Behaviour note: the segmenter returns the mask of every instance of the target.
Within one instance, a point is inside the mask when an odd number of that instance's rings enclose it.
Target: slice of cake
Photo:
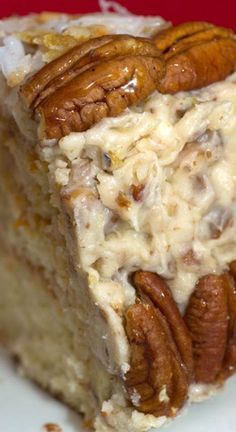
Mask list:
[[[216,391],[236,369],[236,214],[235,210],[236,152],[236,38],[232,31],[203,22],[189,23],[174,27],[158,17],[140,17],[131,15],[99,14],[76,16],[43,14],[0,21],[0,102],[0,228],[0,341],[17,357],[25,374],[84,415],[85,421],[99,432],[142,432],[161,425],[178,414],[188,401],[203,399]]]

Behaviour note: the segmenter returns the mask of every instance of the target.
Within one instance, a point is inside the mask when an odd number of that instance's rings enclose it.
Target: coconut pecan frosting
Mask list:
[[[128,107],[142,101],[149,95],[156,90],[162,93],[173,94],[177,92],[197,89],[223,79],[236,69],[236,39],[232,30],[216,26],[203,22],[190,22],[177,26],[171,27],[161,31],[151,39],[122,35],[108,35],[95,38],[73,48],[45,66],[31,78],[21,89],[21,94],[25,103],[40,119],[43,138],[58,139],[72,132],[78,132],[85,131],[103,118],[118,115]]]

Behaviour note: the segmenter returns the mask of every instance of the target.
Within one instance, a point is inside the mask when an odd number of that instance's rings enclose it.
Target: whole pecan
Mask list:
[[[229,266],[230,272],[234,278],[234,279],[236,283],[236,260],[232,261],[234,262],[231,262]]]
[[[236,67],[236,41],[235,36],[231,30],[219,27],[216,27],[211,24],[199,22],[189,22],[178,26],[166,29],[157,34],[154,38],[157,48],[161,50],[166,64],[166,73],[159,84],[157,89],[162,93],[175,93],[179,91],[184,91],[196,89],[206,86],[214,82],[222,80],[228,75],[234,71]]]
[[[143,100],[155,90],[165,93],[175,93],[182,90],[193,90],[223,79],[236,69],[236,41],[233,31],[202,22],[190,22],[161,31],[152,39],[148,39],[124,35],[108,35],[92,39],[73,48],[45,66],[31,78],[21,89],[22,100],[41,118],[41,136],[48,138],[54,138],[58,139],[74,131],[84,131],[107,116],[117,116],[126,108]]]
[[[159,51],[151,40],[125,35],[112,35],[93,39],[71,50],[47,65],[34,76],[21,88],[21,94],[24,101],[39,114],[42,120],[44,135],[48,138],[59,138],[73,131],[83,131],[106,116],[114,116],[120,113],[128,106],[136,103],[146,97],[155,90],[157,83],[164,74],[164,68]]]
[[[134,274],[133,281],[137,291],[138,298],[137,303],[129,307],[126,313],[126,330],[131,350],[130,369],[125,377],[125,386],[132,402],[139,411],[157,416],[163,415],[172,416],[183,406],[188,394],[188,382],[192,374],[191,344],[181,317],[176,311],[177,307],[174,302],[167,286],[154,273],[138,271]],[[173,332],[175,324],[178,325],[178,329]],[[185,365],[183,358],[187,361]]]
[[[162,73],[162,64],[159,59],[145,56],[130,56],[99,63],[83,72],[64,86],[58,89],[41,103],[37,106],[37,111],[41,116],[44,131],[44,135],[48,138],[59,138],[70,133],[72,131],[84,131],[105,117],[118,115],[128,106],[134,104],[148,96],[149,93],[155,90],[156,82]]]
[[[175,26],[169,27],[166,29],[162,30],[155,35],[154,35],[153,39],[158,49],[163,53],[168,49],[174,45],[177,41],[181,40],[185,37],[192,35],[214,27],[214,25],[206,22],[188,22]]]
[[[190,382],[193,377],[193,359],[191,338],[177,306],[173,298],[170,290],[166,282],[161,277],[154,273],[145,271],[136,271],[133,276],[134,286],[141,292],[148,296],[156,307],[158,308],[165,317],[171,330],[172,336],[178,348],[179,353],[181,357],[182,363],[186,369],[186,373]]]
[[[196,33],[185,38],[181,39],[175,43],[163,54],[166,61],[172,57],[189,49],[195,47],[199,44],[202,44],[213,40],[217,40],[223,38],[230,38],[233,36],[233,32],[229,29],[224,28],[220,27],[213,27],[200,32]]]
[[[197,284],[195,290],[191,296],[185,314],[184,318],[192,339],[193,347],[195,378],[197,382],[209,383],[215,381],[221,372],[225,354],[227,348],[228,330],[228,282],[224,274],[220,276],[211,274],[201,278]]]
[[[45,66],[30,79],[21,89],[21,95],[28,106],[35,108],[40,102],[51,94],[57,89],[65,84],[87,68],[97,62],[102,60],[106,60],[120,56],[137,55],[158,56],[160,53],[151,40],[143,38],[135,37],[128,35],[108,35],[100,37],[94,38],[71,49],[67,52]]]
[[[226,349],[221,373],[219,377],[220,380],[224,379],[233,374],[236,370],[236,285],[235,281],[236,277],[235,269],[236,261],[231,263],[230,268],[231,272],[224,275],[226,282],[228,298],[228,316],[229,320],[228,325],[228,340]]]
[[[73,69],[76,64],[81,61],[81,59],[93,50],[105,45],[112,41],[113,37],[111,34],[106,36],[97,38],[86,41],[86,42],[71,49],[45,66],[36,73],[22,86],[21,91],[21,95],[27,106],[34,106],[35,101],[38,97],[49,84],[61,76],[66,78],[67,72],[70,77],[70,70]],[[61,86],[63,83],[63,78],[61,81]]]

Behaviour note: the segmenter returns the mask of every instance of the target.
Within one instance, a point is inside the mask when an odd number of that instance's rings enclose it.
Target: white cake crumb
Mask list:
[[[166,386],[163,386],[163,387],[159,394],[159,398],[160,402],[164,402],[168,403],[170,399],[167,393],[167,391]]]
[[[204,400],[208,399],[218,392],[221,387],[220,387],[215,384],[192,384],[189,388],[189,401],[192,402],[198,403]]]
[[[130,369],[130,365],[126,362],[124,362],[121,366],[121,375],[123,380],[126,380],[126,375],[127,373]]]
[[[141,397],[139,393],[136,390],[136,388],[131,395],[131,398],[130,396],[133,405],[136,407],[138,407],[140,405],[140,401]]]

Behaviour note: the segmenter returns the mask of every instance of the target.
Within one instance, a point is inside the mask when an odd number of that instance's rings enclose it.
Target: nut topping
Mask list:
[[[56,90],[70,81],[84,70],[102,60],[106,60],[122,56],[137,55],[158,57],[160,53],[152,41],[148,39],[135,37],[127,35],[108,35],[92,39],[84,43],[73,48],[61,56],[45,66],[37,73],[22,88],[21,93],[28,106],[35,108],[39,105],[39,103],[51,94]]]
[[[139,411],[157,416],[163,415],[172,416],[182,407],[187,397],[188,389],[188,382],[192,374],[191,343],[181,316],[176,312],[177,308],[165,283],[154,273],[139,271],[134,274],[133,279],[138,295],[138,299],[135,305],[130,306],[126,314],[126,331],[130,343],[131,353],[130,368],[125,378],[125,386],[132,402]],[[174,331],[175,323],[179,327]],[[186,365],[182,362],[186,359]]]
[[[233,33],[230,29],[226,29],[221,27],[216,27],[200,32],[196,33],[185,38],[173,44],[173,45],[170,49],[165,52],[164,56],[165,60],[167,60],[173,56],[195,46],[199,43],[200,44],[206,42],[223,38],[230,38],[233,34]]]
[[[192,337],[195,369],[195,379],[197,382],[210,383],[222,378],[222,371],[229,371],[231,364],[235,359],[235,336],[236,300],[235,287],[231,275],[224,274],[220,276],[214,275],[208,275],[201,278],[198,283],[191,297],[185,313],[185,321]]]
[[[230,268],[231,273],[227,273],[225,274],[227,286],[228,300],[229,326],[228,324],[228,342],[223,365],[223,370],[219,378],[224,379],[233,374],[236,370],[236,275],[235,271],[236,261],[231,263]]]
[[[133,199],[137,202],[141,200],[142,198],[145,187],[145,185],[143,184],[137,184],[139,185],[132,184],[130,188]]]
[[[79,45],[71,49],[63,55],[46,65],[33,76],[21,89],[21,94],[27,106],[31,106],[37,98],[48,85],[55,79],[56,79],[62,75],[65,76],[68,71],[72,68],[86,55],[92,50],[96,49],[101,45],[108,43],[112,40],[112,35],[106,36],[90,40],[81,45]]]
[[[219,27],[206,23],[191,22],[164,30],[157,34],[154,39],[157,47],[161,50],[166,64],[166,72],[157,89],[162,93],[175,93],[179,91],[186,91],[200,88],[208,85],[214,82],[222,80],[228,75],[234,71],[236,66],[236,41],[235,36],[231,30]]]
[[[151,272],[141,271],[137,271],[133,278],[135,287],[150,298],[156,308],[157,307],[165,317],[167,321],[181,357],[182,362],[186,370],[190,382],[193,375],[193,360],[191,339],[186,326],[182,318],[168,286],[163,279],[156,274]]]
[[[107,116],[115,116],[121,113],[125,108],[142,100],[155,90],[157,83],[164,74],[164,67],[159,55],[159,51],[151,40],[124,35],[114,35],[93,39],[71,50],[47,65],[22,87],[21,92],[23,100],[40,115],[43,127],[43,135],[49,138],[59,138],[73,131],[83,131]]]
[[[64,86],[56,90],[50,97],[46,99],[36,108],[41,117],[44,127],[44,133],[47,138],[59,138],[70,133],[72,131],[84,131],[105,117],[118,115],[128,106],[134,104],[148,96],[149,93],[155,90],[156,82],[161,75],[163,70],[161,61],[157,58],[142,56],[130,56],[99,63],[79,75]]]
[[[130,371],[126,374],[125,385],[131,400],[139,411],[157,416],[165,415],[169,416],[173,416],[176,410],[181,408],[187,396],[187,389],[188,389],[186,376],[181,366],[180,360],[176,354],[172,349],[171,337],[164,316],[150,304],[142,301],[130,307],[127,312],[126,317],[126,328],[131,350]],[[165,397],[161,399],[161,392],[165,391]]]
[[[124,35],[106,35],[92,39],[73,48],[45,66],[38,72],[21,88],[22,100],[40,117],[42,137],[59,139],[73,131],[84,131],[105,117],[118,115],[127,108],[143,100],[155,90],[171,94],[181,91],[197,89],[223,79],[236,69],[236,40],[233,31],[202,22],[190,22],[178,26],[166,29],[160,32],[152,39],[148,39]]]
[[[236,260],[232,262],[232,264],[231,262],[229,266],[230,270],[231,273],[234,278],[234,279],[236,283]]]

